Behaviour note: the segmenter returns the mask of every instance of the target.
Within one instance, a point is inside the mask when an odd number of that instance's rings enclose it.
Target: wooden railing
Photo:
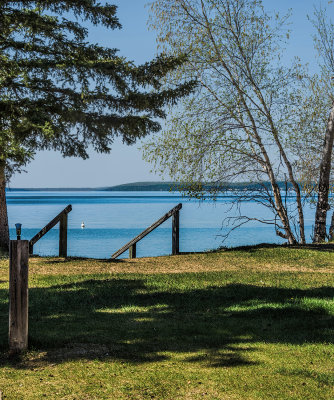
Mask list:
[[[173,216],[172,225],[172,254],[174,255],[179,254],[179,212],[182,207],[182,203],[180,203],[172,209],[155,222],[153,224],[138,235],[113,254],[112,253],[111,259],[115,259],[127,250],[129,250],[129,258],[136,258],[136,243],[138,242],[155,229],[172,216]]]
[[[50,230],[59,222],[60,223],[59,230],[59,257],[67,257],[67,234],[68,218],[68,214],[72,209],[72,205],[69,205],[62,211],[52,220],[40,231],[29,241],[29,254],[33,254],[33,247],[35,243],[39,240]]]

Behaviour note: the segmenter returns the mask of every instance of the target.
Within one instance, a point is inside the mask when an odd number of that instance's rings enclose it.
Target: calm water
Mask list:
[[[15,192],[7,192],[9,220],[11,238],[15,239],[15,222],[22,222],[22,239],[30,239],[68,204],[72,204],[74,210],[69,214],[68,255],[75,256],[106,258],[180,202],[184,205],[180,213],[180,251],[199,251],[217,248],[222,245],[222,236],[228,229],[221,229],[223,219],[227,216],[235,215],[235,211],[230,211],[229,197],[220,197],[216,203],[191,200],[174,193],[164,192]],[[273,227],[253,222],[234,231],[224,243],[225,246],[236,246],[266,242],[281,243],[281,239],[276,236]],[[137,244],[137,257],[171,254],[171,218],[163,224]],[[34,253],[41,255],[57,255],[59,231],[57,225],[34,246]],[[270,212],[252,201],[244,203],[243,212],[249,216],[270,218]],[[310,237],[314,213],[309,207],[305,213],[307,238]],[[82,220],[85,224],[85,229],[81,229]],[[126,251],[120,258],[129,256]]]

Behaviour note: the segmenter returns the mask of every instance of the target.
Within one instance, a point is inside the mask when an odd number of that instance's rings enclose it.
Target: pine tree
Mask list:
[[[122,28],[116,15],[116,6],[109,4],[100,5],[96,0],[66,0],[60,1],[43,0],[39,1],[0,1],[0,209],[0,248],[8,249],[9,237],[5,190],[6,182],[14,172],[20,171],[32,159],[38,150],[59,150],[63,156],[78,156],[84,159],[88,157],[87,148],[91,145],[97,152],[109,153],[115,137],[120,136],[126,144],[132,144],[139,138],[159,130],[160,126],[156,119],[165,117],[164,107],[174,103],[193,89],[194,82],[182,82],[171,89],[165,90],[161,88],[160,81],[167,73],[183,63],[183,57],[173,58],[161,56],[145,64],[138,66],[118,55],[116,49],[89,43],[87,23],[110,29]]]

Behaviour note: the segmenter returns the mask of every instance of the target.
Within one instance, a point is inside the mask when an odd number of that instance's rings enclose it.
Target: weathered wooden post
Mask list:
[[[33,255],[33,245],[30,241],[29,244],[29,255]]]
[[[67,235],[68,219],[68,215],[65,211],[61,216],[60,218],[59,235],[59,257],[67,257]]]
[[[136,258],[136,243],[134,243],[129,249],[129,258],[131,259]]]
[[[179,254],[179,210],[178,210],[173,214],[172,221],[172,254],[175,255]]]
[[[9,280],[9,347],[11,352],[19,352],[27,349],[28,343],[28,270],[29,248],[29,241],[25,240],[10,240],[10,247]]]

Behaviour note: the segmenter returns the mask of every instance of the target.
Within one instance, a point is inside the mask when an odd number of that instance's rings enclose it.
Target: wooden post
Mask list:
[[[29,242],[29,255],[33,255],[33,244]]]
[[[27,349],[28,343],[28,270],[29,248],[29,241],[25,240],[10,240],[10,254],[9,277],[9,347],[11,352],[19,352]]]
[[[173,214],[172,223],[172,254],[175,255],[179,254],[179,211],[177,211]]]
[[[67,213],[63,213],[60,218],[59,237],[59,257],[67,257],[67,231],[68,221],[68,217]]]
[[[136,243],[134,243],[129,249],[129,258],[131,259],[136,258]]]

